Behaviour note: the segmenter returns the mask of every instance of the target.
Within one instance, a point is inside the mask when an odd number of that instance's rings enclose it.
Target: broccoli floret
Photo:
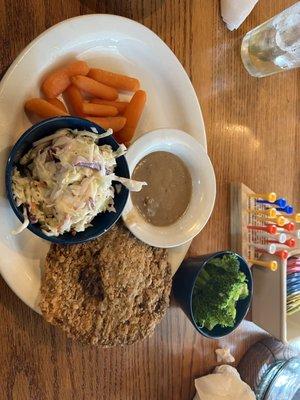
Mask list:
[[[249,293],[245,274],[240,271],[239,262],[238,258],[234,255],[226,255],[221,258],[216,258],[210,261],[203,269],[200,273],[196,281],[193,293],[193,302],[192,304],[194,317],[198,326],[211,330],[217,325],[224,327],[230,327],[234,326],[236,315],[236,302],[247,297]]]

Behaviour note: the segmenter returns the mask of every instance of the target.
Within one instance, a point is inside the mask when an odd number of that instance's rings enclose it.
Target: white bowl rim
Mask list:
[[[205,215],[200,213],[196,217],[194,227],[188,232],[181,231],[179,236],[177,227],[176,231],[177,239],[173,236],[175,227],[189,212],[189,207],[186,212],[176,223],[169,226],[160,227],[154,226],[146,222],[133,206],[130,194],[122,214],[123,220],[128,229],[140,240],[154,247],[167,248],[177,247],[190,241],[199,234],[206,224],[210,217],[214,206],[216,194],[216,181],[213,167],[204,147],[189,134],[181,130],[173,128],[161,128],[146,133],[132,144],[128,150],[126,157],[131,176],[134,169],[138,162],[148,154],[154,151],[167,151],[180,156],[177,151],[180,145],[180,151],[191,152],[199,161],[199,163],[205,164],[206,172],[199,170],[199,181],[195,183],[200,185],[200,175],[205,176],[209,184],[209,192],[204,194],[207,203],[206,208]],[[165,231],[165,236],[163,240],[157,233]],[[192,199],[194,194],[194,179],[193,184]]]

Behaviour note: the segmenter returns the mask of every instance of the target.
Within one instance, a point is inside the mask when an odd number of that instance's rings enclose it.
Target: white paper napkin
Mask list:
[[[210,375],[204,376],[195,380],[195,385],[197,393],[193,400],[255,400],[256,398],[254,393],[246,383],[242,381],[238,372],[235,368],[228,365],[222,365],[215,368],[214,372]]]
[[[227,25],[228,29],[231,30],[237,29],[247,17],[250,13],[258,1],[259,0],[221,0],[221,14],[224,21]]]

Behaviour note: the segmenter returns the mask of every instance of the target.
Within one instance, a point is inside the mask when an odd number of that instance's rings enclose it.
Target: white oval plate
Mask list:
[[[148,244],[156,247],[171,248],[182,245],[192,240],[203,228],[206,224],[210,216],[214,206],[216,191],[216,184],[214,170],[210,160],[202,145],[187,133],[177,129],[163,128],[145,134],[129,147],[126,157],[131,175],[137,164],[147,155],[157,151],[161,151],[173,153],[181,159],[189,170],[192,181],[192,193],[189,206],[183,216],[174,223],[168,226],[155,226],[149,223],[144,219],[133,205],[130,194],[122,215],[124,221],[128,229],[138,238]],[[157,175],[161,172],[156,171]]]
[[[40,286],[41,269],[49,244],[26,230],[17,237],[9,234],[19,223],[9,206],[5,196],[4,179],[5,165],[9,150],[18,138],[31,124],[23,110],[24,100],[31,96],[39,96],[39,89],[42,78],[50,70],[75,58],[87,60],[91,66],[98,67],[135,76],[140,79],[142,88],[147,91],[148,99],[146,107],[138,127],[137,138],[144,132],[164,127],[174,127],[188,132],[206,148],[206,135],[200,107],[195,92],[187,75],[176,57],[161,39],[143,25],[122,17],[111,15],[85,15],[64,21],[47,30],[28,45],[16,59],[6,73],[0,84],[0,140],[1,186],[0,209],[1,213],[0,240],[0,270],[3,277],[12,290],[31,308],[39,313],[38,302]],[[171,250],[169,254],[173,272],[177,269],[188,250],[189,244]]]

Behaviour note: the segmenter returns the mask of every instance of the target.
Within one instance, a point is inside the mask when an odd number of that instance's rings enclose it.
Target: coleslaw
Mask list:
[[[111,129],[102,134],[86,131],[80,131],[68,129],[62,129],[51,135],[46,137],[34,143],[32,148],[20,159],[19,166],[14,168],[12,180],[12,187],[14,198],[18,207],[23,205],[24,222],[14,233],[19,233],[28,226],[29,222],[34,223],[39,223],[44,234],[48,236],[57,236],[67,232],[75,233],[84,231],[90,224],[96,215],[107,211],[114,212],[114,198],[115,192],[112,182],[118,181],[132,191],[139,191],[145,183],[119,177],[114,174],[117,158],[125,154],[127,148],[122,144],[115,152],[110,145],[97,145],[99,139],[112,134]]]

